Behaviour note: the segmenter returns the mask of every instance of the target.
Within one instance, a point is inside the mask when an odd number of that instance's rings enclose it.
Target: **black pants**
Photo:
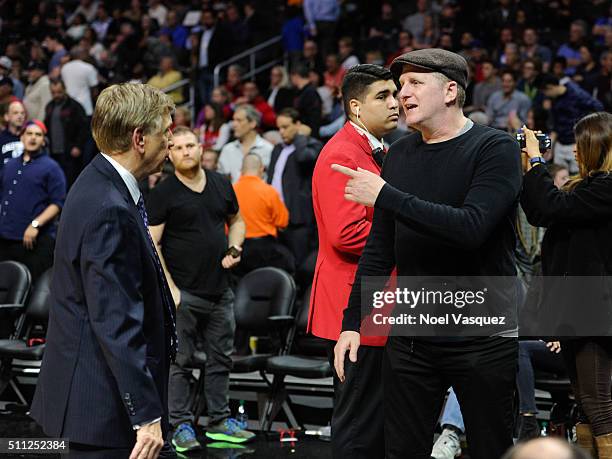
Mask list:
[[[562,344],[562,353],[566,363],[567,369],[572,385],[576,400],[586,418],[580,420],[590,423],[594,435],[598,436],[612,433],[612,410],[611,387],[612,365],[612,340],[608,338],[566,340]]]
[[[0,261],[5,261],[10,260],[23,263],[29,270],[32,276],[33,282],[44,272],[52,266],[53,262],[53,253],[55,240],[46,234],[39,234],[33,249],[31,250],[25,248],[22,241],[15,241],[0,238]]]
[[[350,361],[347,354],[345,360],[345,381],[341,384],[334,371],[334,407],[331,426],[332,438],[332,459],[381,459],[385,458],[384,443],[384,427],[382,365],[384,349],[380,347],[362,346],[358,350],[358,358],[356,364]],[[334,351],[335,341],[329,341],[327,351],[330,364],[334,368]]]
[[[295,262],[292,254],[287,247],[280,244],[276,238],[270,236],[266,237],[245,239],[243,246],[243,251],[241,261],[234,270],[236,275],[242,276],[255,269],[268,266],[276,267],[284,270],[291,274],[295,273]]]
[[[285,230],[279,233],[279,241],[290,250],[294,257],[296,269],[298,269],[302,264],[313,249],[315,233],[314,228],[308,225],[289,225]]]
[[[64,172],[66,179],[68,189],[70,188],[82,170],[83,166],[83,161],[84,151],[82,151],[80,156],[75,158],[68,152],[61,154],[51,154],[52,159],[54,159],[60,166]]]
[[[386,459],[406,458],[417,459],[430,459],[435,426],[442,408],[447,389],[452,385],[460,404],[464,420],[471,459],[487,459],[500,458],[512,444],[513,400],[518,351],[517,339],[496,337],[448,343],[426,341],[404,337],[390,337],[386,347],[383,361]]]

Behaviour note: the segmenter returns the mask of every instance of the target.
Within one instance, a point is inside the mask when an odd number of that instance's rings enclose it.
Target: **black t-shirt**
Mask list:
[[[221,267],[221,263],[228,246],[225,225],[228,217],[237,213],[239,209],[236,196],[229,180],[215,172],[206,171],[206,185],[202,193],[191,190],[173,175],[162,182],[151,191],[147,199],[147,210],[151,227],[165,223],[162,241],[162,252],[169,271],[178,288],[200,297],[213,299],[220,296],[228,286],[227,271]]]

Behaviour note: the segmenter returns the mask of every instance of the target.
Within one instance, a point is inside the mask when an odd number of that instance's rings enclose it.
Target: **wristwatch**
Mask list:
[[[229,247],[225,254],[226,256],[229,255],[233,257],[233,258],[237,258],[241,256],[242,251],[243,250],[234,245],[233,245]]]
[[[541,164],[544,165],[546,164],[546,160],[543,157],[539,156],[538,157],[530,158],[529,161],[530,165],[533,166],[537,164]]]
[[[38,229],[40,225],[39,221],[38,220],[34,220],[31,222],[31,226],[36,229]]]

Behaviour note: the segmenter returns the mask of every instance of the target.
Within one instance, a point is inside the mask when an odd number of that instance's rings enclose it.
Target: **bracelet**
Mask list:
[[[538,157],[530,158],[529,161],[530,165],[533,166],[537,164],[541,164],[544,165],[546,164],[546,160],[543,157],[539,156]]]

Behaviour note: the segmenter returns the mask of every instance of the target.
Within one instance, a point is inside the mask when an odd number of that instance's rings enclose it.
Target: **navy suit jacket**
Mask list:
[[[53,437],[65,437],[75,442],[104,447],[130,448],[134,445],[136,436],[132,426],[161,417],[164,439],[168,432],[167,399],[172,330],[175,311],[164,304],[173,304],[165,279],[156,267],[154,249],[148,239],[143,220],[122,178],[110,163],[99,153],[84,170],[71,189],[62,212],[56,243],[47,344],[30,415],[43,427],[46,434]]]

